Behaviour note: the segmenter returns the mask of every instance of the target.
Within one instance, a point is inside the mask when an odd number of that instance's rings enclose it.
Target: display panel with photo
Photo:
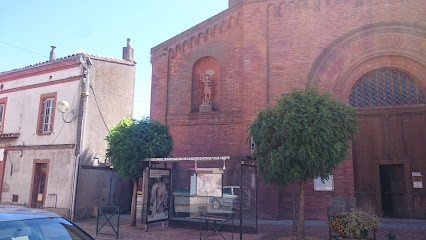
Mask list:
[[[197,174],[197,196],[209,196],[222,197],[222,174]]]
[[[169,203],[170,181],[170,169],[150,169],[149,173],[148,188],[148,207],[147,222],[151,222],[163,220],[167,220],[169,217]]]

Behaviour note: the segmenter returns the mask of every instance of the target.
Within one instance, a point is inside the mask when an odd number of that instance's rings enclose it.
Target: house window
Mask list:
[[[0,133],[4,132],[3,131],[3,119],[4,105],[2,102],[0,105]]]
[[[53,111],[53,107],[55,99],[53,98],[43,99],[43,110],[41,118],[42,116],[41,132],[44,133],[50,133],[52,129],[52,123]]]
[[[0,99],[0,134],[2,134],[3,133],[4,125],[5,114],[7,98],[4,98]]]
[[[52,93],[50,94],[45,94],[41,96],[40,101],[39,119],[38,122],[38,133],[42,135],[44,134],[48,134],[52,133],[54,124],[55,109],[56,101],[56,93]]]
[[[0,104],[0,133],[4,132],[3,131],[3,126],[2,128],[3,124],[3,118],[5,106],[4,104]]]

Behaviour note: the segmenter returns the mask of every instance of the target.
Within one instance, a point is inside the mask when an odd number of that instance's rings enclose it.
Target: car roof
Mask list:
[[[59,215],[46,210],[40,209],[21,207],[23,206],[5,205],[0,205],[0,222],[12,221],[21,220],[37,219],[44,218],[55,218],[62,217]]]

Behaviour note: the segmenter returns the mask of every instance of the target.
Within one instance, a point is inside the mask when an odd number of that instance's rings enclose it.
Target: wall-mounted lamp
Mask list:
[[[59,102],[58,102],[57,106],[57,110],[62,113],[62,118],[65,123],[71,123],[76,117],[75,112],[74,110],[70,110],[70,106],[68,102],[64,100],[63,100]],[[64,116],[64,113],[69,113],[67,112],[71,112],[72,116],[71,120],[66,120]]]

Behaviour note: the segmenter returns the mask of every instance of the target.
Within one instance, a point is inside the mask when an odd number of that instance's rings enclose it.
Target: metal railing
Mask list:
[[[120,206],[98,206],[97,211],[96,237],[99,234],[116,236],[117,240],[119,236],[120,209]],[[101,229],[107,224],[112,228],[110,229],[114,232],[113,233],[101,232],[100,233]],[[112,221],[115,220],[115,216],[116,218],[116,225],[113,224]]]

